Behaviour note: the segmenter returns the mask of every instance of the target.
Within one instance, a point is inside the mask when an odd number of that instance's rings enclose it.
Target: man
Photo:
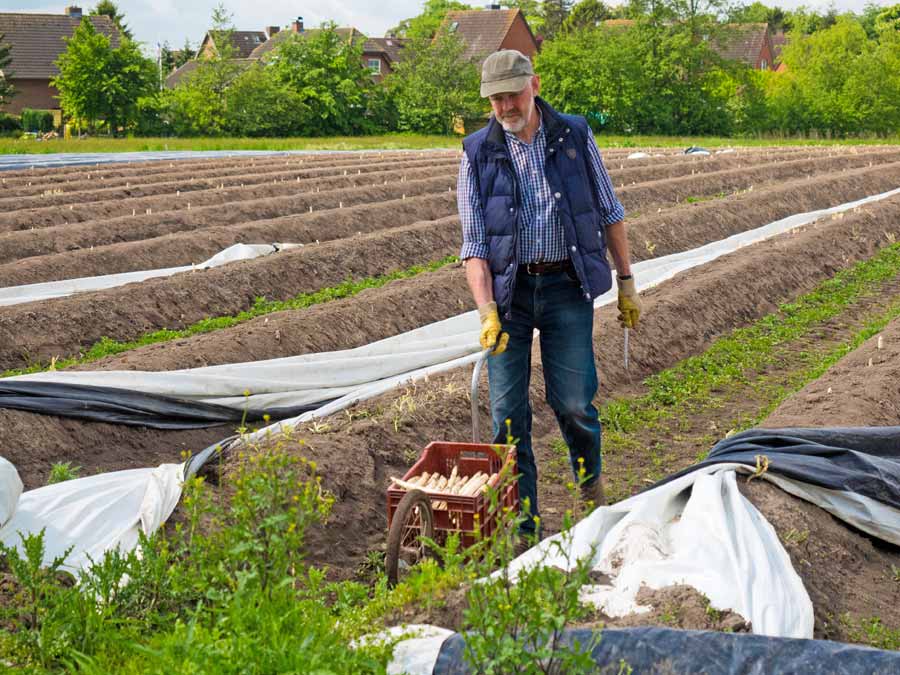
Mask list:
[[[576,474],[583,467],[582,499],[598,505],[604,503],[600,453],[601,431],[597,410],[592,403],[598,385],[593,352],[593,299],[611,288],[611,272],[605,255],[608,247],[618,274],[620,320],[628,329],[637,327],[640,307],[631,270],[623,207],[616,198],[590,129],[582,117],[559,114],[538,96],[540,84],[528,58],[516,50],[503,50],[489,55],[482,68],[481,96],[489,98],[494,114],[485,128],[465,138],[458,184],[458,202],[463,231],[461,257],[465,262],[466,276],[481,317],[481,346],[493,350],[488,362],[494,442],[506,442],[508,419],[512,436],[517,439],[520,497],[530,516],[521,526],[523,535],[538,534],[537,472],[531,442],[532,410],[528,394],[534,329],[539,330],[547,400],[556,416]]]

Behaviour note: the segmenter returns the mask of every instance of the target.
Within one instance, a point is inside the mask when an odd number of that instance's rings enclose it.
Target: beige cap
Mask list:
[[[488,97],[495,94],[520,92],[527,86],[534,74],[531,62],[525,55],[516,50],[501,50],[491,54],[484,62],[482,70],[480,93],[481,97]]]

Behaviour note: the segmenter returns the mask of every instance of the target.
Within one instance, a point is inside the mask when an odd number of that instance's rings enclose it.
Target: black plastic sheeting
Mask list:
[[[666,478],[656,485],[661,485],[705,466],[723,463],[738,463],[757,467],[756,455],[765,455],[769,461],[767,471],[798,481],[830,489],[856,493],[895,508],[900,508],[900,426],[888,427],[840,428],[808,428],[753,429],[735,435],[716,444],[704,461]]]
[[[900,653],[828,641],[733,634],[709,631],[692,631],[653,627],[626,629],[608,629],[599,634],[599,641],[593,649],[592,654],[598,673],[632,672],[637,675],[655,674],[758,675],[778,674],[815,675],[826,673],[837,675],[884,674],[900,674]],[[434,675],[469,675],[476,672],[468,667],[465,657],[465,637],[454,633],[443,644],[433,671]],[[562,637],[562,645],[589,644],[594,635],[589,629],[567,630]]]
[[[42,382],[0,380],[0,408],[93,421],[168,430],[198,429],[228,424],[262,422],[265,414],[272,420],[290,418],[315,409],[329,401],[323,401],[301,406],[273,408],[268,410],[242,409],[110,387]]]

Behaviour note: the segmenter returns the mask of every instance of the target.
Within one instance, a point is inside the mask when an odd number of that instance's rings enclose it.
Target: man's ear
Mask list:
[[[537,96],[540,91],[540,75],[532,75],[532,90],[534,95]]]

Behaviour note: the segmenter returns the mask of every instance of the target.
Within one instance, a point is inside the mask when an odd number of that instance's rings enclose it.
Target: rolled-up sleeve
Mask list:
[[[462,237],[463,241],[460,256],[464,260],[468,258],[488,258],[488,249],[485,239],[485,228],[483,212],[474,175],[467,156],[463,154],[459,169],[457,195],[458,208],[462,226]]]
[[[588,155],[593,172],[597,193],[601,207],[604,211],[601,225],[606,226],[623,220],[625,214],[624,208],[615,195],[610,178],[601,158],[599,149],[592,133],[589,128],[588,135]]]

